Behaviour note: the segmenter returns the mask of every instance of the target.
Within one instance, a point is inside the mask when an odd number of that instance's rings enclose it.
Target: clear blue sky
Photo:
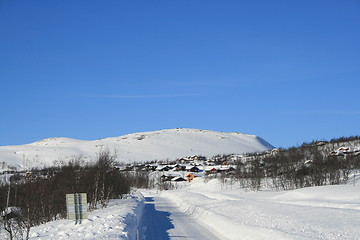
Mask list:
[[[329,139],[342,136],[360,135],[360,0],[303,0],[299,1],[237,0],[146,0],[141,1],[117,0],[38,0],[34,1],[0,0],[0,146],[24,144],[50,137],[67,137],[89,140],[138,132],[182,127],[254,134],[263,138],[275,146],[289,147],[316,139]]]

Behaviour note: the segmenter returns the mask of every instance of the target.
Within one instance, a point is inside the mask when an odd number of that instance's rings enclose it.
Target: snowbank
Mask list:
[[[136,239],[136,233],[141,216],[144,204],[144,197],[138,192],[126,199],[111,200],[108,207],[103,209],[99,209],[89,213],[88,220],[85,220],[80,224],[75,225],[75,222],[70,220],[60,220],[48,223],[32,228],[30,232],[30,239],[44,240],[55,239],[59,240],[62,239],[74,239],[78,240],[85,239],[116,239],[131,240]]]
[[[272,191],[254,192],[247,192],[235,186],[224,186],[216,179],[204,184],[202,179],[198,179],[186,189],[161,192],[162,196],[170,199],[183,211],[196,217],[199,221],[222,239],[335,239],[359,239],[360,225],[360,184],[353,185],[329,186],[299,189],[298,190],[277,192]]]

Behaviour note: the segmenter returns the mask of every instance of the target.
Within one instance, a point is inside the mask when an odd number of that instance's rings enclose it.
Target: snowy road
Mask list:
[[[178,209],[185,213],[193,216],[202,224],[215,231],[218,236],[222,236],[222,239],[241,240],[247,239],[252,240],[315,240],[360,240],[360,184],[336,185],[306,188],[287,191],[275,191],[267,190],[255,192],[249,191],[233,186],[228,188],[216,179],[206,182],[202,178],[192,182],[187,188],[165,191],[159,195],[173,202]]]
[[[205,240],[203,239],[212,240],[216,240],[220,239],[215,236],[207,229],[204,226],[200,225],[194,217],[187,215],[174,206],[167,198],[157,196],[153,197],[146,197],[142,220],[139,232],[141,240],[161,240],[180,239]]]

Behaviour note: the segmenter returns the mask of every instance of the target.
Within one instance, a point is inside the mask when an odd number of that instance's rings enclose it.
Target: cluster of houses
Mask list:
[[[208,175],[223,174],[227,175],[231,175],[235,173],[235,166],[226,165],[206,166],[181,165],[179,166],[181,167],[175,167],[172,169],[167,164],[166,166],[160,165],[154,170],[157,171],[161,171],[165,172],[161,175],[161,181],[173,181],[177,182],[182,181],[186,181],[191,182],[194,178],[199,177],[203,177]]]
[[[185,158],[181,158],[173,162],[169,163],[154,163],[130,165],[117,167],[120,171],[132,171],[136,170],[140,171],[157,172],[164,172],[161,176],[161,181],[173,181],[178,182],[183,181],[187,181],[191,182],[194,178],[199,177],[203,177],[207,175],[214,174],[222,173],[228,175],[235,173],[235,166],[233,162],[227,160],[227,161],[220,162],[215,159],[206,159],[205,157],[196,155],[194,156],[190,156]]]
[[[342,156],[349,154],[360,155],[360,147],[355,148],[347,147],[341,147],[336,150],[330,152],[331,155],[339,156],[343,155]]]

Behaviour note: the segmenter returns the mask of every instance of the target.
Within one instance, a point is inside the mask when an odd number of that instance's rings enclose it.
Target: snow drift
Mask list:
[[[360,184],[360,176],[354,175],[354,182],[346,185],[336,185],[306,188],[289,191],[276,191],[266,190],[258,192],[247,191],[235,185],[224,185],[217,178],[205,184],[203,178],[196,179],[187,188],[161,192],[161,196],[168,199],[184,212],[194,217],[211,231],[223,239],[252,239],[277,239],[297,239],[302,240],[315,239],[334,240],[341,239],[346,240],[359,239],[360,225]]]
[[[64,239],[68,240],[95,239],[93,240],[102,239],[109,239],[132,240],[136,239],[138,225],[140,220],[144,203],[144,197],[138,192],[125,199],[121,199],[111,200],[108,207],[103,209],[98,209],[89,213],[89,217],[80,224],[75,224],[75,221],[64,219],[46,223],[32,228],[30,232],[30,239],[45,240],[59,240]],[[0,233],[0,238],[4,237],[5,232]]]

